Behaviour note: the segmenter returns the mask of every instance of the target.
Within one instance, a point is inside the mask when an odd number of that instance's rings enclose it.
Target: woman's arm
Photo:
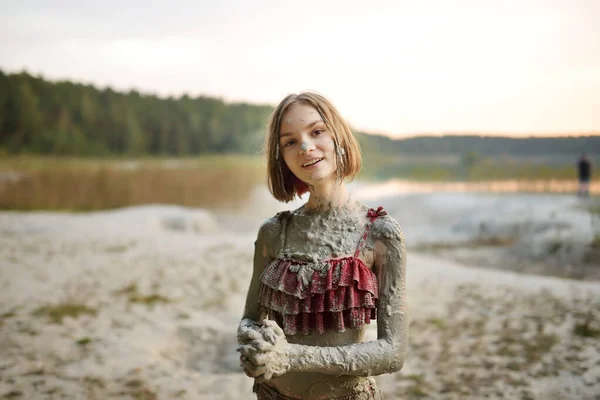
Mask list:
[[[378,313],[378,338],[374,341],[343,346],[324,347],[289,344],[280,329],[275,329],[277,339],[273,347],[263,352],[247,352],[249,359],[255,367],[253,371],[254,376],[260,376],[257,381],[264,381],[291,371],[315,372],[333,375],[354,375],[363,376],[390,373],[400,370],[405,360],[408,337],[408,329],[405,274],[406,270],[406,252],[402,230],[394,219],[388,216],[377,219],[372,227],[375,256],[374,264],[379,286]],[[245,349],[241,349],[243,355]]]
[[[251,331],[257,331],[260,327],[260,322],[265,316],[258,302],[258,298],[260,286],[260,277],[267,265],[273,257],[274,246],[280,233],[281,227],[281,215],[279,214],[274,217],[267,220],[260,228],[255,243],[253,266],[253,272],[246,298],[245,306],[243,316],[238,328],[238,343],[244,343],[254,339],[256,335]]]

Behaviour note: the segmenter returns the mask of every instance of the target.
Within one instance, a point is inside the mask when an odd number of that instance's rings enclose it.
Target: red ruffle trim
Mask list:
[[[342,332],[349,328],[357,328],[369,323],[376,318],[377,282],[376,276],[359,258],[347,257],[342,259],[327,261],[329,268],[325,271],[313,270],[307,286],[303,286],[302,275],[289,269],[292,267],[308,269],[310,264],[289,259],[276,260],[267,267],[261,276],[262,283],[259,295],[259,303],[269,310],[271,316],[281,324],[286,335],[321,333],[331,329]]]

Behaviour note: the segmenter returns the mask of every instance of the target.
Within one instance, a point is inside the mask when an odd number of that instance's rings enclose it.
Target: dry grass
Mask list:
[[[133,283],[119,290],[114,292],[117,295],[122,295],[127,296],[129,303],[138,303],[145,304],[150,307],[152,307],[157,303],[171,303],[172,300],[161,295],[157,293],[153,293],[149,295],[143,295],[138,292],[138,288],[136,283]]]
[[[47,316],[51,322],[57,324],[61,324],[63,319],[66,317],[76,318],[84,314],[91,315],[95,315],[97,311],[84,305],[75,303],[65,303],[61,304],[45,306],[39,308],[34,311],[35,316]]]
[[[0,180],[0,209],[23,210],[57,210],[80,211],[107,209],[151,203],[174,204],[192,207],[218,208],[235,206],[246,198],[255,185],[264,182],[263,166],[260,158],[240,156],[212,156],[195,159],[173,160],[94,160],[21,157],[0,160],[0,169],[6,176]]]
[[[442,242],[428,243],[417,246],[414,247],[414,250],[423,251],[434,251],[449,250],[461,248],[470,248],[495,247],[511,247],[517,242],[518,238],[513,236],[506,237],[496,236],[492,236],[490,237],[477,237],[466,241],[456,242]]]

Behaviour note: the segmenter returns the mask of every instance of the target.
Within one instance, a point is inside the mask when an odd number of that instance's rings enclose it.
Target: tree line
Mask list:
[[[133,91],[125,93],[65,81],[52,82],[24,73],[8,75],[0,71],[0,147],[11,153],[31,152],[36,153],[89,155],[120,154],[192,155],[204,153],[235,152],[251,152],[261,148],[264,132],[264,125],[273,107],[240,103],[226,103],[221,99],[201,96],[197,97],[162,98]]]
[[[575,155],[585,152],[593,154],[600,154],[600,134],[590,134],[579,136],[542,137],[525,137],[521,138],[511,137],[476,135],[470,135],[420,136],[395,140],[385,136],[377,135],[369,135],[365,145],[382,153],[389,154],[462,154],[473,153],[489,156],[507,155],[516,156],[547,155]]]
[[[128,155],[165,155],[174,156],[232,152],[243,153],[255,153],[260,151],[272,106],[241,103],[226,103],[222,99],[204,96],[194,97],[185,96],[164,98],[135,91],[123,92],[65,81],[52,82],[26,73],[6,74],[0,70],[0,151],[12,154],[25,153],[87,155],[123,154]],[[432,154],[477,152],[484,155],[505,154],[521,155],[589,152],[597,154],[600,150],[600,137],[594,135],[579,137],[541,138],[524,138],[490,137],[475,135],[430,137],[424,136],[395,140],[385,136],[356,132],[365,153],[405,154],[426,153]]]

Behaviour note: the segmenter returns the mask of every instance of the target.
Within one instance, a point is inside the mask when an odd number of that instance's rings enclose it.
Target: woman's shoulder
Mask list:
[[[403,231],[399,222],[381,207],[376,208],[369,208],[369,217],[376,217],[373,222],[371,228],[371,233],[375,239],[385,241],[404,241]]]
[[[282,227],[287,221],[291,212],[289,211],[282,211],[267,219],[263,222],[259,229],[259,236],[268,237],[278,237],[281,231]]]

